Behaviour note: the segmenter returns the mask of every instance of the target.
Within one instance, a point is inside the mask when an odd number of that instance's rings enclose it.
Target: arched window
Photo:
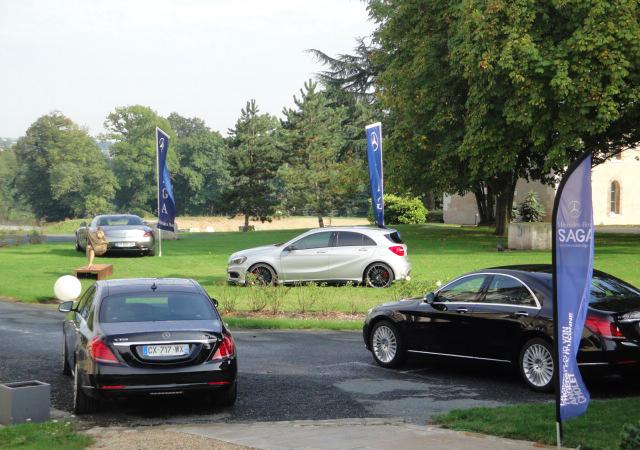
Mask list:
[[[620,183],[617,181],[612,181],[610,188],[610,212],[614,214],[620,214]]]

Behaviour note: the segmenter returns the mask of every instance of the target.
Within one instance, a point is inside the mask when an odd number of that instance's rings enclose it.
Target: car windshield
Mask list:
[[[102,299],[99,316],[100,321],[104,323],[187,320],[214,320],[218,318],[209,299],[200,294],[180,292],[163,292],[151,294],[136,292],[112,295]]]
[[[140,225],[144,225],[142,219],[136,216],[104,216],[99,218],[97,226],[120,226],[133,225],[131,226]]]
[[[640,296],[640,292],[631,286],[621,281],[611,277],[593,274],[590,303],[601,301],[608,298],[619,297]]]

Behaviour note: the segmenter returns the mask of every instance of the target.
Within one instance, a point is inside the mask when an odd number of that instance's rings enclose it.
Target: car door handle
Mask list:
[[[318,254],[324,254],[328,252],[320,250],[315,252]]]
[[[467,313],[468,311],[468,309],[466,308],[458,308],[455,310],[459,313]]]
[[[369,250],[365,248],[361,248],[359,249],[358,250],[358,251],[363,252],[365,252]]]
[[[529,315],[528,312],[523,311],[519,311],[514,313],[514,315],[518,317],[527,317]]]

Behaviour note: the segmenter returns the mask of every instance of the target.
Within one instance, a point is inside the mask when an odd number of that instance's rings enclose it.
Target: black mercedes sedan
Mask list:
[[[201,392],[210,396],[212,403],[219,406],[230,406],[235,403],[237,392],[237,360],[234,339],[218,314],[216,303],[196,281],[185,279],[116,279],[95,282],[76,302],[61,303],[58,310],[68,313],[63,324],[63,373],[74,376],[73,404],[75,414],[91,413],[99,409],[101,399],[139,395],[175,395],[190,392]]]
[[[512,266],[482,270],[462,275],[425,297],[384,304],[370,310],[364,324],[363,332],[366,348],[372,352],[375,362],[384,367],[400,366],[408,355],[431,355],[515,364],[529,387],[537,391],[552,391],[555,366],[552,348],[553,324],[552,267],[548,265],[527,266]],[[617,278],[602,272],[594,271],[589,309],[578,355],[578,363],[581,368],[601,369],[637,376],[640,370],[640,290]]]

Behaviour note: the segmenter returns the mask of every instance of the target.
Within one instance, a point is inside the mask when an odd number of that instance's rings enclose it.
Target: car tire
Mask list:
[[[153,256],[151,257],[155,256],[156,252],[155,254],[155,249],[151,248],[153,249],[149,249],[146,253],[146,256]]]
[[[76,234],[75,246],[75,250],[79,252],[83,252],[84,250],[80,245],[78,236]]]
[[[99,401],[96,399],[87,395],[81,388],[81,376],[79,371],[77,362],[76,361],[74,371],[74,380],[73,403],[73,412],[78,415],[96,412],[99,408]]]
[[[521,349],[518,360],[518,365],[520,373],[525,383],[531,389],[538,392],[550,392],[554,390],[554,382],[556,366],[551,343],[547,340],[542,338],[533,338],[526,342]]]
[[[62,372],[63,374],[68,376],[72,375],[71,367],[70,366],[68,360],[68,354],[65,336],[63,335],[63,365]]]
[[[373,288],[385,288],[391,286],[395,277],[392,269],[387,264],[380,262],[376,262],[367,267],[364,273],[363,282],[366,286]]]
[[[264,263],[257,263],[250,267],[247,273],[254,274],[257,278],[257,284],[268,286],[276,285],[277,281],[277,274],[273,268],[269,265]]]
[[[215,406],[224,407],[230,407],[234,406],[237,399],[237,381],[234,381],[230,387],[221,392],[214,394],[213,402]]]
[[[389,321],[383,320],[375,324],[370,334],[369,341],[371,351],[374,359],[377,364],[383,367],[391,368],[400,366],[406,360],[406,351],[404,343],[404,339],[396,325]]]

